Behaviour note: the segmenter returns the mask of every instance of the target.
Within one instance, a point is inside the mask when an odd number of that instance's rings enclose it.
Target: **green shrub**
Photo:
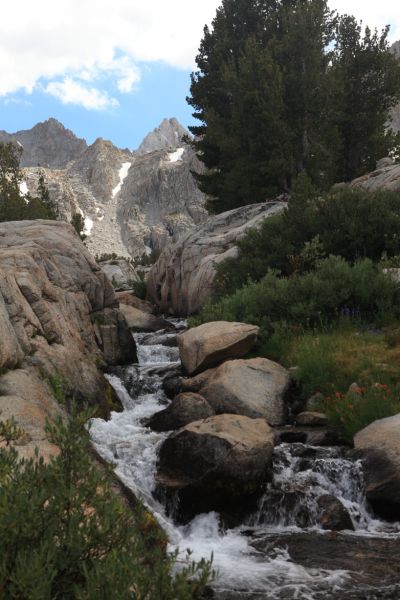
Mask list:
[[[189,565],[185,570],[173,571],[176,556],[167,554],[165,537],[152,516],[138,503],[133,514],[112,492],[109,475],[94,464],[88,447],[89,439],[84,425],[89,414],[75,415],[67,424],[60,420],[47,427],[50,440],[59,447],[60,453],[46,465],[42,459],[20,460],[14,448],[0,448],[0,594],[2,598],[16,598],[34,600],[72,599],[91,600],[117,598],[121,600],[190,600],[200,593],[211,574],[210,562],[204,561]]]
[[[135,295],[136,296],[141,299],[144,300],[146,299],[147,291],[147,286],[146,281],[142,280],[140,281],[136,281],[132,283],[132,288]]]
[[[368,387],[360,387],[345,394],[337,392],[332,396],[326,399],[326,411],[332,424],[340,428],[348,441],[351,442],[355,434],[376,420],[392,416],[400,412],[400,395],[399,390],[391,389],[387,384],[374,384]]]
[[[265,220],[259,230],[251,230],[238,244],[240,257],[226,260],[218,265],[215,288],[218,297],[231,293],[247,283],[249,279],[257,282],[271,269],[277,270],[284,275],[303,273],[314,268],[317,260],[330,255],[341,256],[351,263],[366,257],[376,262],[385,257],[386,263],[392,263],[391,258],[400,256],[400,192],[378,191],[373,193],[363,190],[346,187],[335,193],[330,193],[320,196],[304,177],[300,177],[289,201],[288,209],[282,214]]]
[[[367,259],[359,261],[352,266],[341,258],[332,256],[319,263],[315,271],[282,279],[275,272],[269,272],[260,282],[247,284],[230,296],[224,297],[214,303],[207,304],[202,310],[199,315],[191,320],[191,325],[216,320],[241,321],[258,325],[267,333],[274,331],[274,323],[285,323],[307,327],[319,326],[332,322],[342,316],[359,320],[374,321],[378,317],[383,319],[386,314],[398,314],[400,307],[400,286]]]

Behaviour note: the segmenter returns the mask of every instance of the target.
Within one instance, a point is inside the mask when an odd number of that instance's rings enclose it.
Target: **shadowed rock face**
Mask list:
[[[245,206],[208,218],[205,222],[186,234],[175,244],[166,248],[155,265],[151,269],[148,280],[148,293],[151,300],[164,312],[180,315],[187,315],[195,313],[212,296],[213,283],[216,271],[215,266],[227,258],[236,256],[237,250],[235,244],[250,229],[258,226],[267,218],[280,213],[287,204],[282,201],[276,201]]]
[[[68,162],[77,158],[87,147],[85,140],[78,138],[74,134],[55,119],[51,118],[42,123],[39,123],[29,130],[20,131],[13,134],[9,134],[4,131],[0,131],[0,141],[9,142],[7,141],[17,142],[23,146],[23,152],[21,162],[22,167],[28,166],[33,167],[41,166],[59,169],[65,167]]]

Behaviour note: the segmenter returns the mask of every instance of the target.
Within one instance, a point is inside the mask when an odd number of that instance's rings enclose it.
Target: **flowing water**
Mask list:
[[[213,565],[219,574],[213,585],[215,597],[222,600],[345,599],[359,600],[379,598],[400,600],[400,575],[396,578],[396,569],[400,567],[397,555],[400,548],[400,524],[388,524],[373,518],[365,501],[361,462],[352,460],[343,448],[315,448],[299,444],[282,444],[274,450],[274,481],[268,485],[256,511],[239,528],[223,530],[218,513],[200,514],[186,526],[178,526],[167,516],[164,506],[153,497],[158,448],[169,434],[152,432],[142,422],[167,405],[168,401],[162,389],[163,376],[180,368],[178,349],[174,345],[175,334],[158,332],[155,334],[135,334],[139,364],[117,369],[118,374],[107,375],[124,407],[123,413],[113,413],[110,421],[94,419],[91,425],[92,440],[100,455],[114,465],[118,476],[153,512],[169,536],[171,550],[179,547],[182,559],[189,547],[195,560],[213,555]],[[319,525],[318,497],[328,494],[336,496],[349,511],[355,531],[336,534],[322,531]],[[389,561],[394,562],[394,575],[386,581],[385,568]],[[175,320],[174,326],[184,328],[184,322]]]

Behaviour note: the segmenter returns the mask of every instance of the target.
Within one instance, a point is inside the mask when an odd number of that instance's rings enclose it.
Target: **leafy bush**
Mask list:
[[[337,392],[331,397],[326,398],[326,411],[331,422],[342,430],[348,441],[351,442],[356,433],[376,420],[392,416],[400,412],[400,394],[398,390],[394,390],[385,384],[374,384],[368,387],[360,387],[345,394]]]
[[[300,177],[289,202],[288,209],[282,214],[265,220],[259,230],[251,230],[239,243],[239,257],[235,259],[231,258],[218,265],[215,284],[217,296],[229,294],[251,280],[258,281],[272,268],[284,275],[306,272],[313,269],[317,261],[331,254],[341,256],[350,262],[367,257],[376,262],[384,256],[387,261],[400,254],[400,192],[378,191],[373,193],[359,189],[346,188],[321,196],[311,185],[305,177]]]
[[[400,308],[400,286],[375,266],[370,260],[366,259],[357,262],[352,266],[341,258],[332,256],[319,263],[315,271],[282,279],[274,272],[269,272],[260,282],[247,284],[230,296],[224,297],[217,302],[206,304],[199,315],[191,320],[192,325],[216,320],[240,321],[259,325],[267,333],[274,331],[274,323],[284,322],[307,327],[324,325],[342,316],[372,321],[379,317],[384,318],[385,314],[398,313]]]
[[[47,464],[37,456],[31,460],[19,460],[15,448],[0,447],[0,597],[36,600],[48,600],[57,598],[87,600],[117,598],[121,600],[188,600],[200,593],[211,574],[210,562],[193,563],[183,570],[172,572],[176,556],[165,553],[166,539],[152,516],[138,503],[133,515],[112,492],[109,476],[95,465],[88,450],[88,434],[84,427],[88,414],[76,415],[66,424],[60,420],[47,427],[50,440],[59,447],[60,453]]]

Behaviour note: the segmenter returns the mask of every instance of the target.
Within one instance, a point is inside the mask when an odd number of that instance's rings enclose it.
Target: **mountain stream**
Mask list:
[[[169,536],[171,551],[178,547],[183,557],[188,547],[192,550],[192,559],[209,558],[213,553],[213,566],[219,574],[211,586],[211,597],[221,600],[370,600],[377,598],[400,600],[400,523],[387,523],[374,518],[368,507],[364,496],[361,463],[352,459],[347,449],[314,447],[298,444],[280,444],[274,450],[274,477],[261,498],[257,509],[241,526],[234,529],[223,529],[218,513],[200,514],[187,525],[176,525],[161,503],[153,497],[158,449],[169,434],[154,432],[142,425],[143,420],[165,407],[168,401],[162,389],[163,376],[181,366],[174,333],[158,332],[154,334],[135,334],[139,363],[119,368],[107,376],[123,404],[124,412],[112,414],[111,420],[93,419],[91,426],[92,441],[102,457],[115,465],[115,473],[153,512]],[[336,496],[349,511],[355,531],[334,532],[322,530],[319,524],[318,497],[328,494]],[[183,321],[171,320],[178,330],[186,327]]]

